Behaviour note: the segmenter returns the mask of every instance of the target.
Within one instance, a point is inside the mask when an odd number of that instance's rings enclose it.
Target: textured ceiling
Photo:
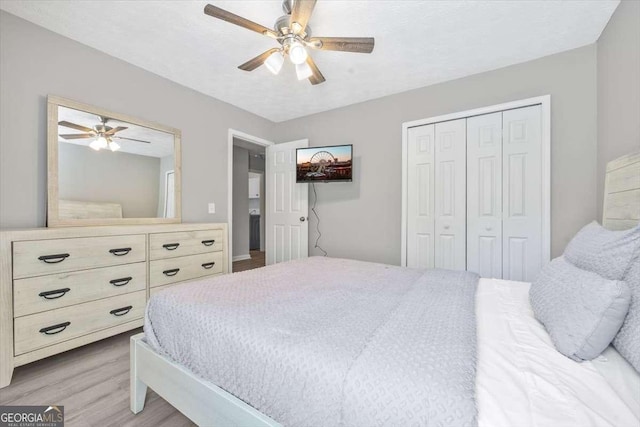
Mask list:
[[[186,86],[276,122],[282,121],[530,60],[595,42],[618,4],[618,0],[580,0],[384,1],[380,0],[360,1],[319,0],[310,22],[314,36],[373,36],[377,44],[371,55],[313,50],[313,57],[328,82],[313,87],[306,81],[297,81],[292,65],[288,63],[277,77],[262,67],[250,73],[236,69],[241,63],[276,45],[276,41],[203,14],[206,1],[113,1],[51,0],[29,1],[1,0],[0,8],[51,30]],[[212,1],[212,4],[270,27],[282,13],[279,1]]]

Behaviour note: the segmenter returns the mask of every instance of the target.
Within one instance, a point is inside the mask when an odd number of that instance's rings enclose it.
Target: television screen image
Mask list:
[[[309,182],[348,182],[352,181],[352,145],[340,145],[336,146],[314,147],[297,149],[296,158],[296,182],[300,183]]]

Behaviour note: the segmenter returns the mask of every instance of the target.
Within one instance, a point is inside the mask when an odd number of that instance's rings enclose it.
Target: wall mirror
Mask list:
[[[179,223],[181,218],[180,131],[172,128],[58,97],[48,96],[48,205],[47,218],[49,227],[66,226]]]

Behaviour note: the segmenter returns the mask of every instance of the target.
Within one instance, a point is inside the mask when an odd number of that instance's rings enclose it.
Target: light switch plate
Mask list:
[[[208,213],[211,214],[215,214],[215,203],[208,203]]]

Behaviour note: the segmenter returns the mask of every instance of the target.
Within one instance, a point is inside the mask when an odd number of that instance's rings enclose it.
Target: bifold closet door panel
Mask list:
[[[419,268],[434,268],[434,157],[435,125],[426,125],[408,129],[407,158],[408,162],[407,191],[407,266]]]
[[[478,273],[481,277],[494,278],[502,278],[502,112],[467,118],[467,270]]]
[[[542,264],[542,192],[542,128],[541,105],[504,111],[503,116],[503,278],[513,280],[530,282],[536,278]]]
[[[466,270],[466,118],[435,124],[435,181],[435,243],[434,248],[436,268],[442,268],[460,270]]]

